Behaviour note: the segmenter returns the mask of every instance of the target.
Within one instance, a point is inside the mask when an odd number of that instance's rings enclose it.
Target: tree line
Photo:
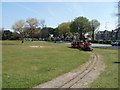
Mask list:
[[[27,38],[31,38],[33,42],[34,37],[35,38],[39,38],[37,39],[40,40],[38,39],[47,40],[50,36],[51,40],[57,40],[58,38],[62,40],[66,40],[68,37],[72,39],[73,40],[76,36],[76,40],[79,39],[77,40],[82,40],[84,39],[84,35],[87,33],[91,36],[93,41],[94,41],[94,35],[100,25],[100,22],[98,20],[94,19],[90,21],[90,20],[85,17],[81,16],[82,17],[76,17],[73,21],[69,22],[64,22],[59,25],[56,28],[48,27],[45,25],[45,20],[39,20],[35,18],[30,18],[26,20],[20,20],[14,23],[12,27],[12,28],[16,33],[20,34],[20,37],[22,41],[22,43],[24,43],[24,39]]]

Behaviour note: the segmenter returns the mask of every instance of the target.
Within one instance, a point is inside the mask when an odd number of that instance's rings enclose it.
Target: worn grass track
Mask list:
[[[100,55],[98,55],[93,52],[90,53],[91,57],[90,60],[86,63],[85,63],[78,68],[74,71],[67,73],[56,78],[46,83],[39,85],[33,88],[79,88],[83,87],[85,83],[88,83],[92,81],[90,80],[94,80],[97,76],[98,77],[102,70],[103,72],[104,68],[104,65],[101,64],[101,60],[99,56]],[[96,70],[94,69],[96,66]],[[95,76],[90,76],[93,75]]]

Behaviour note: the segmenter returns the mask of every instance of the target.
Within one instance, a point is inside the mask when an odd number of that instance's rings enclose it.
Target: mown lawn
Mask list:
[[[36,41],[32,42],[28,41],[23,44],[22,45],[20,41],[3,41],[3,45],[2,57],[3,60],[2,61],[3,79],[3,88],[30,88],[40,84],[48,81],[65,73],[77,68],[78,67],[83,63],[84,63],[88,60],[90,56],[88,53],[81,51],[77,49],[67,48],[71,45],[52,43],[48,42]],[[29,46],[40,46],[42,47],[34,48]]]
[[[116,49],[107,49],[95,48],[95,51],[101,55],[102,55],[103,60],[106,66],[105,70],[93,83],[88,86],[91,88],[118,88],[118,64],[120,64],[116,62],[118,62],[118,50]]]

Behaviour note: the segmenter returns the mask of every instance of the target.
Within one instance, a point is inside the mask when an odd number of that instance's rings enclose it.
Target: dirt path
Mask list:
[[[71,72],[67,73],[52,80],[46,83],[39,85],[35,87],[32,88],[84,88],[88,87],[87,85],[96,79],[104,69],[105,67],[105,66],[101,58],[98,54],[96,54],[93,52],[91,52],[91,59],[86,63],[82,65],[77,69]]]

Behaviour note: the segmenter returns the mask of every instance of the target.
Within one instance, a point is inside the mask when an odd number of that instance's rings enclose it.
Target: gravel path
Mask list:
[[[69,72],[52,80],[46,83],[38,85],[38,86],[32,88],[84,88],[88,87],[88,84],[95,80],[100,74],[103,70],[104,70],[105,66],[100,56],[99,55],[94,53],[95,52],[90,52],[91,56],[91,59],[89,61],[82,65],[77,69],[71,72]]]

